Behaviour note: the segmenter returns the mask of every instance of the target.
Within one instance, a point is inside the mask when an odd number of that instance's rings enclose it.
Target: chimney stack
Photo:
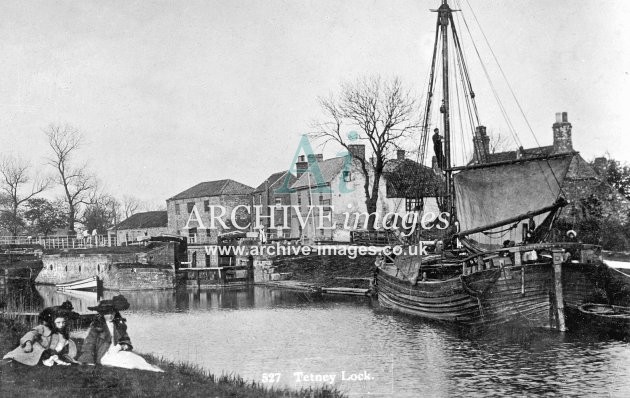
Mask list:
[[[404,160],[405,158],[405,150],[399,149],[397,151],[397,160]]]
[[[486,126],[477,126],[475,129],[475,134],[473,140],[474,147],[473,160],[477,163],[486,163],[488,159],[489,151],[489,137],[486,133]]]
[[[308,161],[307,163],[306,158],[304,155],[300,155],[299,157],[298,155],[298,160],[296,163],[296,173],[298,179],[307,169],[308,171]]]
[[[562,112],[560,113],[556,113],[556,122],[552,125],[553,131],[553,154],[566,153],[573,152],[572,141],[572,125],[568,121],[567,112]]]
[[[365,145],[363,144],[350,144],[352,145],[348,145],[348,149],[353,158],[361,159],[365,159]]]

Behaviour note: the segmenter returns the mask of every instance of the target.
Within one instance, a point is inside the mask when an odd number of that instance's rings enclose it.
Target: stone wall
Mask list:
[[[207,256],[206,253],[205,246],[198,246],[188,245],[188,260],[189,264],[184,267],[192,268],[218,267],[218,255],[211,255]]]
[[[117,264],[113,266],[116,268],[115,272],[107,272],[103,281],[104,288],[110,290],[140,290],[169,289],[175,287],[175,272],[171,269],[150,268],[138,267],[134,267],[134,264],[120,265]]]
[[[41,284],[56,284],[69,282],[96,276],[101,280],[104,289],[119,290],[143,290],[171,288],[175,287],[175,273],[173,269],[166,269],[155,266],[151,267],[137,262],[137,254],[119,255],[85,254],[72,255],[64,254],[44,255],[42,259],[43,267],[34,281]]]

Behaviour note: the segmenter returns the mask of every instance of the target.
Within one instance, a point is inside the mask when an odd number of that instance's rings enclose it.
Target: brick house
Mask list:
[[[291,206],[291,197],[290,193],[282,192],[281,188],[286,184],[290,187],[297,180],[295,176],[287,171],[281,171],[271,175],[260,184],[252,193],[252,205],[262,205],[261,222],[267,234],[268,238],[290,237],[290,229],[277,228],[283,226],[283,214],[281,206]],[[271,212],[274,212],[273,226],[271,223]]]
[[[108,237],[115,237],[118,244],[138,242],[138,240],[146,237],[157,236],[169,233],[167,211],[148,211],[134,214],[117,225],[108,230]]]
[[[219,262],[218,256],[210,256],[206,254],[205,245],[218,245],[221,236],[241,231],[229,221],[233,212],[238,225],[246,226],[250,221],[248,209],[251,204],[251,195],[254,189],[246,185],[230,179],[214,181],[202,182],[172,197],[167,200],[168,228],[173,233],[188,238],[189,261],[191,266],[217,266]],[[217,217],[224,221],[225,226],[216,221]],[[223,216],[220,215],[223,210],[225,211]]]
[[[310,241],[324,240],[349,241],[351,230],[365,229],[364,216],[356,222],[354,214],[348,219],[347,213],[367,213],[364,190],[365,178],[362,172],[357,158],[365,156],[365,145],[349,145],[352,157],[337,157],[324,160],[322,155],[312,155],[311,161],[317,161],[323,181],[318,181],[307,171],[309,163],[303,155],[296,162],[297,180],[291,187],[294,191],[291,195],[292,206],[299,206],[301,219],[305,220],[308,216],[309,206],[331,206],[332,210],[321,209],[324,213],[320,219],[320,208],[313,208],[308,223],[301,222],[296,212],[291,214],[291,237],[297,237]],[[399,150],[396,159],[391,160],[386,164],[379,187],[379,196],[376,210],[381,228],[383,218],[389,213],[403,215],[418,210],[419,195],[427,194],[424,200],[424,210],[437,208],[436,192],[435,188],[440,177],[430,168],[421,165],[409,159],[405,159],[405,151]],[[423,192],[413,185],[419,181]],[[372,182],[374,174],[370,172]]]

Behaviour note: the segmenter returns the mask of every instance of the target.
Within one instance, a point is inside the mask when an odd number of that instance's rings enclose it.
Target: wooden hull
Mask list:
[[[87,278],[83,279],[56,285],[57,290],[97,290],[99,282],[98,277],[94,276]]]
[[[516,322],[531,327],[554,328],[558,327],[558,314],[555,297],[554,268],[550,261],[530,264],[508,266],[474,271],[469,274],[438,281],[419,281],[414,285],[390,272],[384,267],[379,268],[376,279],[379,303],[384,306],[404,313],[429,319],[471,326],[490,326]],[[577,307],[591,299],[597,292],[597,265],[567,263],[562,265],[562,283],[565,306]]]

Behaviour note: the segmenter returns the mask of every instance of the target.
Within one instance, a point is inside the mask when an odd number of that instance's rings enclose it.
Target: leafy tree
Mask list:
[[[65,212],[62,205],[64,203],[53,203],[46,199],[42,198],[32,198],[27,202],[24,217],[28,223],[27,227],[30,233],[36,235],[43,234],[41,235],[47,236],[51,233],[60,228],[62,228],[66,225]]]
[[[630,199],[630,166],[608,157],[604,158],[599,158],[590,163],[598,172],[602,173],[602,176],[608,184],[609,184],[617,191],[625,197]],[[604,164],[599,164],[597,163],[603,160]]]
[[[121,204],[112,196],[107,194],[101,193],[92,196],[89,200],[89,203],[85,209],[81,220],[87,230],[90,231],[97,230],[97,234],[105,234],[109,228],[117,224],[121,221]]]

